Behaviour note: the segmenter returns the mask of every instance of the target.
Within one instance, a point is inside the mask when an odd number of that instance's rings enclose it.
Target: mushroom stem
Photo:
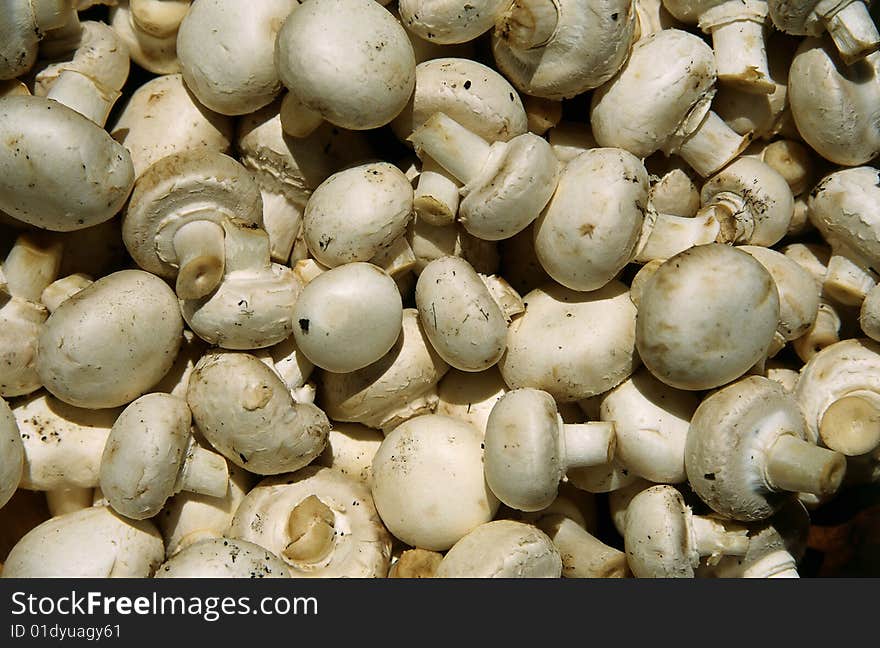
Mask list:
[[[67,23],[70,18],[70,2],[66,0],[33,0],[30,2],[34,17],[35,23],[41,32],[45,33],[62,27]]]
[[[50,313],[54,312],[63,302],[93,283],[93,280],[88,276],[81,273],[77,273],[57,280],[47,286],[41,293],[40,300]]]
[[[791,434],[782,434],[768,450],[766,457],[766,479],[769,486],[775,490],[782,491],[810,493],[821,497],[833,494],[839,487],[844,475],[846,467],[845,457],[841,453],[819,447]]]
[[[94,489],[90,487],[84,487],[70,486],[46,491],[46,496],[47,504],[50,515],[54,517],[91,507],[93,503],[93,493]]]
[[[324,119],[320,113],[309,108],[295,95],[291,92],[287,92],[282,101],[280,109],[280,119],[283,132],[295,138],[304,138],[310,135],[323,123]]]
[[[191,439],[187,454],[180,471],[177,482],[177,492],[186,491],[219,498],[227,494],[229,479],[228,464],[222,455],[200,447]]]
[[[511,6],[500,18],[495,26],[501,38],[506,39],[512,48],[524,50],[543,46],[550,40],[557,28],[559,16],[556,4],[553,0],[515,0]]]
[[[702,556],[745,555],[749,545],[748,529],[737,525],[727,524],[719,520],[704,516],[695,515],[691,518],[696,550]]]
[[[787,550],[779,550],[766,555],[759,559],[745,569],[742,575],[745,578],[799,578],[796,562],[793,556]]]
[[[278,263],[287,264],[297,236],[301,230],[302,222],[302,209],[290,201],[283,195],[261,187],[261,194],[263,206],[263,217],[264,227],[269,236],[270,242],[270,251],[272,260]]]
[[[334,527],[335,516],[332,510],[315,495],[311,495],[295,506],[291,512],[288,523],[288,532],[291,540],[282,553],[285,558],[300,563],[315,563],[324,559],[332,550],[336,531]]]
[[[449,224],[455,220],[460,199],[460,184],[449,176],[437,162],[427,154],[423,154],[422,165],[414,193],[413,208],[418,218],[433,226],[441,226]]]
[[[826,28],[845,63],[849,65],[880,48],[880,35],[871,17],[866,3],[859,0],[854,0],[832,15],[823,17]]]
[[[646,218],[644,222],[641,245],[634,261],[644,263],[657,259],[667,259],[691,247],[716,242],[722,231],[721,223],[715,216],[716,210],[714,206],[697,216],[689,217],[655,213]]]
[[[225,240],[225,272],[229,273],[237,271],[260,269],[270,267],[270,240],[266,231],[261,228],[248,225],[234,219],[224,221]]]
[[[82,37],[82,27],[77,10],[72,4],[68,2],[66,8],[62,13],[52,16],[51,24],[56,25],[48,31],[40,44],[40,57],[46,60],[53,60],[61,58],[78,47]],[[50,5],[55,3],[39,3],[41,4]]]
[[[625,553],[602,542],[570,518],[556,514],[540,518],[535,524],[550,537],[562,557],[563,567],[562,576],[569,578],[623,578],[631,576]]]
[[[792,345],[801,360],[806,362],[824,348],[839,341],[842,322],[837,310],[830,304],[826,302],[820,302],[816,318],[812,326],[800,337],[792,341]]]
[[[14,297],[34,302],[39,301],[42,292],[56,277],[60,266],[63,249],[62,241],[51,235],[33,232],[19,235],[3,264],[7,292]]]
[[[508,322],[515,316],[524,312],[525,308],[524,304],[520,295],[511,287],[507,281],[497,275],[486,275],[477,273],[479,277],[488,290],[491,296],[501,310]]]
[[[616,436],[613,422],[589,422],[581,424],[564,424],[560,415],[559,422],[562,432],[565,462],[567,468],[574,468],[587,467],[608,464],[612,461],[616,448]]]
[[[846,250],[837,248],[829,261],[824,286],[825,292],[830,296],[846,305],[857,306],[861,304],[867,294],[876,283],[875,275],[861,264],[853,260],[855,257],[848,254]]]
[[[750,133],[744,136],[740,135],[730,128],[715,112],[710,110],[696,130],[687,137],[679,146],[676,152],[701,176],[706,177],[719,170],[743,151],[752,139]]]
[[[53,83],[45,96],[62,104],[84,116],[101,127],[105,125],[114,104],[121,95],[119,91],[105,86],[93,78],[75,70],[64,70]]]
[[[415,255],[404,233],[395,239],[389,246],[379,251],[369,262],[382,268],[391,277],[397,279],[414,268],[417,262]]]
[[[197,220],[184,224],[174,235],[173,244],[178,260],[179,269],[176,281],[176,292],[181,299],[199,299],[215,289],[222,279],[226,262],[225,235],[222,226],[208,220]]]
[[[755,13],[747,17],[727,21],[712,28],[711,32],[719,80],[735,86],[744,91],[756,94],[770,94],[775,91],[776,85],[770,77],[764,34],[764,25],[767,14],[765,10],[764,16],[760,16]]]
[[[819,433],[823,443],[829,448],[849,456],[856,456],[868,453],[880,446],[880,408],[875,394],[851,394],[834,401],[824,412],[819,427]]]
[[[482,138],[441,112],[436,112],[421,127],[416,129],[408,139],[415,147],[417,154],[426,153],[462,183],[466,184],[479,175],[489,159],[492,146]]]
[[[388,575],[389,578],[434,578],[438,567],[444,555],[438,552],[415,548],[404,551],[391,568]]]

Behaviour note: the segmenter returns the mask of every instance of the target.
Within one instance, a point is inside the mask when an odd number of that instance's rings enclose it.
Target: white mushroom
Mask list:
[[[815,445],[809,438],[798,402],[776,382],[760,376],[749,376],[726,386],[704,399],[693,416],[687,438],[685,464],[690,485],[703,502],[720,514],[737,520],[754,521],[768,518],[796,493],[805,492],[823,497],[833,494],[840,486],[846,467],[845,455]]]
[[[484,459],[486,480],[493,493],[508,507],[525,511],[536,511],[548,507],[556,497],[559,482],[570,468],[608,464],[614,456],[616,441],[613,423],[564,424],[552,397],[544,391],[525,388],[512,390],[501,397],[494,406],[487,422],[484,444]]]
[[[99,485],[110,506],[119,513],[133,519],[146,519],[160,512],[168,498],[181,490],[221,497],[227,492],[228,472],[225,459],[217,454],[200,448],[190,433],[191,414],[185,400],[168,394],[152,393],[138,398],[127,406],[114,423],[106,442],[100,465]]]
[[[369,487],[372,479],[372,461],[384,437],[381,432],[358,423],[333,422],[328,437],[327,445],[321,455],[315,460],[315,464],[328,467],[362,483]]]
[[[244,540],[225,538],[208,538],[187,546],[156,569],[154,578],[290,578],[287,566],[278,556],[258,545]]]
[[[380,520],[367,486],[330,468],[311,466],[294,473],[265,479],[252,489],[241,503],[227,531],[227,536],[253,542],[275,553],[284,561],[293,577],[361,578],[386,576],[390,565],[391,538]]]
[[[62,0],[13,0],[4,6],[4,14],[0,19],[0,80],[14,79],[28,72],[33,66],[37,59],[39,44],[46,32],[63,26],[68,18],[69,3]]]
[[[149,273],[138,270],[123,270],[103,277],[65,301],[47,319],[40,334],[36,367],[42,383],[54,396],[72,405],[94,409],[120,406],[130,402],[156,385],[171,368],[181,343],[183,324],[173,292],[162,280]],[[121,345],[106,343],[112,339],[123,341]]]
[[[137,0],[115,0],[109,11],[109,21],[111,26],[126,43],[132,60],[147,71],[159,75],[179,73],[180,67],[177,55],[177,35],[180,24],[185,14],[182,10],[184,5],[189,6],[190,0],[147,0],[146,2]],[[175,5],[172,11],[164,10],[161,22],[155,19],[155,11],[151,20],[147,21],[143,10],[145,6],[158,4],[166,6]]]
[[[499,243],[478,238],[466,231],[460,223],[451,223],[437,226],[431,224],[417,215],[410,223],[407,230],[407,240],[416,258],[416,264],[413,271],[417,275],[430,261],[446,256],[460,256],[470,263],[478,273],[489,275],[497,272],[499,268]]]
[[[456,370],[450,370],[439,383],[437,390],[439,400],[437,404],[436,413],[451,416],[471,423],[481,431],[485,431],[487,422],[492,409],[499,398],[509,390],[496,365],[482,372],[468,372]]]
[[[844,0],[836,2],[821,2],[817,0],[768,0],[770,15],[774,25],[781,31],[790,34],[802,36],[818,36],[827,31],[844,61],[849,65],[861,59],[880,48],[880,35],[869,12],[867,0]]]
[[[510,520],[498,520],[479,525],[456,542],[445,555],[438,566],[435,574],[435,578],[560,578],[562,571],[562,561],[560,553],[551,540],[544,532],[532,525]]]
[[[429,414],[415,417],[401,424],[388,434],[373,459],[372,495],[383,523],[394,536],[411,546],[438,551],[447,550],[470,531],[493,518],[500,504],[485,482],[482,461],[482,433],[470,424],[446,416]]]
[[[0,452],[0,508],[6,505],[17,489],[23,475],[24,459],[24,449],[19,429],[12,411],[6,401],[0,398],[0,448],[3,448]]]
[[[434,578],[438,567],[443,558],[442,553],[416,548],[403,551],[398,559],[393,562],[388,574],[388,578]]]
[[[164,558],[164,549],[161,537],[152,523],[146,520],[136,521],[124,518],[105,506],[96,506],[52,518],[31,530],[12,548],[3,567],[2,578],[146,578],[151,576]]]
[[[186,399],[198,429],[214,448],[234,464],[256,474],[270,475],[294,471],[307,465],[324,450],[330,425],[324,412],[311,403],[296,403],[278,375],[257,358],[247,353],[222,352],[207,353],[195,367],[190,378]]]

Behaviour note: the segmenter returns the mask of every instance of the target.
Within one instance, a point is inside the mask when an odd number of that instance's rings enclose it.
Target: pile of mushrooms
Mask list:
[[[880,35],[866,2],[561,0],[262,0],[129,1],[15,0],[0,12],[0,523],[14,530],[14,547],[0,558],[2,577],[313,578],[759,578],[808,576],[811,519],[880,482],[880,124]],[[12,506],[25,492],[45,504],[24,515]]]

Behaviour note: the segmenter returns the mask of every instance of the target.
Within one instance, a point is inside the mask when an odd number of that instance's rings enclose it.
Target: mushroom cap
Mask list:
[[[14,0],[5,4],[3,19],[0,23],[0,80],[13,79],[22,75],[32,68],[37,59],[39,42],[43,35],[36,23],[32,2],[25,0]]]
[[[468,372],[456,370],[449,371],[437,385],[438,400],[436,413],[450,416],[461,419],[472,424],[480,430],[485,431],[487,422],[493,408],[498,399],[509,390],[496,365],[482,372]]]
[[[40,335],[36,367],[45,388],[59,399],[76,406],[94,409],[120,406],[130,402],[157,384],[173,364],[182,340],[183,323],[174,293],[165,282],[154,275],[140,270],[122,270],[103,277],[63,302],[48,318]],[[115,340],[117,344],[108,344],[108,340]]]
[[[645,489],[634,496],[627,507],[624,537],[624,542],[627,561],[634,576],[638,578],[693,578],[695,569],[700,562],[689,522],[691,513],[682,496],[673,486],[659,485]]]
[[[0,139],[7,144],[0,152],[0,208],[14,218],[44,229],[66,232],[91,226],[109,220],[120,210],[130,193],[135,179],[131,158],[127,150],[98,125],[75,111],[51,99],[31,96],[8,96],[0,99]]]
[[[786,233],[794,211],[794,200],[790,187],[782,175],[767,164],[757,159],[748,157],[739,157],[704,183],[701,192],[701,203],[707,205],[720,194],[731,192],[741,197],[754,222],[753,230],[748,237],[748,242],[753,245],[769,247],[779,242]]]
[[[471,41],[493,28],[496,19],[506,7],[504,0],[476,0],[467,3],[430,0],[400,0],[399,5],[400,19],[408,30],[420,38],[433,43],[444,44],[457,44]]]
[[[398,138],[404,141],[436,112],[442,112],[466,128],[489,142],[507,141],[528,131],[527,118],[524,106],[518,92],[498,71],[474,60],[454,57],[444,57],[419,63],[416,67],[415,87],[411,100],[400,114],[392,121],[391,126]]]
[[[517,48],[506,38],[503,30],[495,29],[492,35],[492,51],[497,67],[518,89],[527,94],[550,99],[568,99],[605,83],[620,69],[629,54],[637,21],[634,3],[630,0],[559,0],[554,3],[558,17],[554,33],[546,43],[526,49]]]
[[[458,220],[470,234],[482,239],[493,241],[511,237],[523,230],[536,219],[552,197],[557,185],[560,164],[547,140],[531,133],[525,133],[514,138],[505,144],[496,143],[489,159],[477,176],[461,189],[464,196],[459,205]]]
[[[287,565],[276,555],[262,547],[246,540],[219,537],[203,539],[184,548],[163,564],[156,570],[154,578],[290,578]]]
[[[420,274],[415,291],[415,301],[423,327],[432,345],[441,357],[451,366],[464,371],[482,371],[494,365],[506,349],[507,321],[504,314],[484,283],[470,264],[460,257],[446,256],[428,263]]]
[[[359,423],[339,422],[334,421],[328,437],[328,443],[321,455],[315,460],[315,464],[331,468],[370,487],[372,474],[372,460],[385,436],[379,431]]]
[[[6,504],[16,491],[23,475],[24,459],[24,449],[21,436],[12,411],[6,401],[0,397],[0,447],[3,451],[0,451],[0,509]]]
[[[411,546],[438,551],[447,550],[471,530],[493,518],[500,504],[485,482],[482,459],[482,434],[472,425],[447,416],[426,414],[405,421],[388,434],[373,459],[372,495],[381,519],[394,536]]]
[[[177,56],[177,31],[166,36],[158,36],[149,34],[136,26],[130,7],[130,0],[115,0],[114,6],[109,7],[109,21],[112,28],[126,44],[128,49],[131,60],[144,69],[154,74],[161,75],[180,73],[180,66]]]
[[[399,168],[386,162],[371,162],[337,172],[321,183],[310,196],[303,215],[303,237],[313,258],[328,268],[356,261],[368,261],[387,248],[404,233],[413,213],[413,187]]]
[[[197,364],[191,376],[186,398],[198,429],[216,450],[234,464],[256,474],[267,475],[289,472],[305,467],[323,451],[331,425],[324,412],[311,403],[295,403],[287,387],[276,373],[257,358],[247,353],[220,351],[206,354]]]
[[[598,290],[590,292],[577,292],[555,284],[547,284],[523,296],[527,311],[512,322],[509,328],[506,351],[497,365],[510,388],[529,387],[546,391],[558,402],[572,402],[607,391],[626,379],[639,364],[635,350],[636,311],[625,285],[614,279]]]
[[[534,224],[534,249],[542,266],[556,282],[574,290],[585,291],[598,289],[613,279],[634,256],[639,241],[648,200],[649,184],[648,174],[640,159],[622,149],[598,148],[582,153],[567,163],[560,173],[558,185],[549,203]]]
[[[2,578],[146,578],[151,576],[164,559],[164,548],[161,536],[149,520],[136,521],[122,517],[106,506],[95,506],[51,518],[34,528],[19,540],[8,554],[2,573]]]
[[[778,293],[773,279],[760,263],[748,254],[730,246],[714,243],[691,248],[672,257],[662,264],[646,282],[641,295],[636,324],[636,343],[641,360],[656,377],[672,387],[691,390],[709,389],[723,385],[739,377],[767,354],[779,321],[780,310]]]
[[[687,479],[684,463],[684,451],[690,420],[700,401],[694,393],[672,388],[654,377],[648,370],[643,368],[601,397],[600,419],[614,423],[616,438],[616,457],[630,471],[653,482],[674,484],[683,482]]]
[[[304,287],[294,307],[294,334],[298,347],[309,360],[317,366],[332,372],[345,373],[361,369],[378,360],[392,348],[399,336],[402,324],[402,300],[395,281],[380,268],[370,263],[356,262],[342,265],[322,273]]]
[[[114,510],[131,519],[146,519],[158,513],[176,489],[182,465],[185,460],[190,439],[191,414],[185,400],[168,394],[152,393],[138,398],[127,406],[114,423],[106,442],[101,460],[99,478],[101,491]]]
[[[843,64],[831,39],[827,36],[821,39],[807,38],[800,43],[789,70],[789,100],[793,117],[800,135],[818,154],[836,164],[851,166],[864,164],[873,159],[880,151],[880,127],[873,117],[878,99],[876,78],[880,72],[880,55],[873,54],[850,65]]]
[[[229,117],[212,111],[200,104],[184,83],[182,74],[164,74],[152,79],[137,88],[129,97],[109,133],[130,152],[136,176],[140,177],[147,168],[165,156],[200,149],[207,149],[226,154],[230,149],[234,127],[233,120]]]
[[[359,422],[370,427],[386,430],[413,416],[433,412],[437,403],[437,384],[449,369],[429,341],[415,309],[403,309],[401,334],[390,350],[378,360],[362,369],[347,373],[321,372],[319,383],[319,401],[333,421]]]
[[[639,157],[645,157],[660,149],[666,151],[675,148],[674,144],[690,134],[702,121],[714,92],[716,69],[713,51],[699,36],[676,29],[666,29],[641,39],[634,44],[628,60],[612,79],[595,90],[592,97],[590,119],[594,137],[601,146],[622,148]],[[650,101],[643,100],[646,95],[651,97]]]
[[[869,265],[880,262],[880,189],[880,170],[866,166],[838,170],[828,175],[811,191],[808,203],[810,220],[833,249],[841,244]]]
[[[14,297],[0,293],[0,301],[8,300],[0,309],[0,396],[9,397],[30,394],[42,385],[35,366],[38,339],[44,322],[48,316],[48,311],[42,304]]]
[[[13,412],[20,432],[24,450],[24,469],[20,487],[38,491],[47,491],[65,488],[91,488],[98,485],[101,456],[112,426],[122,408],[100,409],[83,409],[67,404],[41,390],[15,402]]]
[[[435,578],[560,578],[562,573],[562,560],[559,552],[550,538],[542,531],[533,525],[511,520],[497,520],[480,525],[465,535],[450,548],[439,565],[435,574]]]
[[[174,247],[174,236],[179,229],[189,222],[209,220],[222,226],[225,220],[238,219],[245,225],[262,226],[262,202],[259,189],[249,172],[233,158],[210,149],[197,149],[166,156],[146,169],[138,179],[122,219],[123,240],[128,251],[140,267],[154,274],[168,278],[176,277],[178,257]]]
[[[789,34],[804,36],[819,36],[825,29],[824,24],[817,14],[815,7],[819,4],[818,0],[768,0],[769,13],[773,23],[779,30]]]
[[[293,137],[283,132],[280,116],[280,100],[257,111],[240,117],[237,121],[236,147],[241,163],[252,172],[261,187],[282,194],[293,204],[305,206],[312,192],[332,174],[351,164],[372,157],[372,151],[364,133],[340,129],[327,122],[323,123],[307,137]]]
[[[311,0],[290,13],[279,32],[275,46],[275,62],[282,82],[307,107],[319,113],[328,121],[338,126],[354,130],[374,129],[387,124],[404,109],[414,89],[416,60],[412,46],[403,27],[389,11],[373,0]]]
[[[487,483],[499,500],[511,508],[524,511],[536,511],[548,507],[556,497],[560,480],[564,476],[567,465],[564,440],[555,402],[550,394],[536,389],[523,388],[513,390],[502,396],[494,406],[487,422],[484,445],[484,468]]]
[[[248,493],[240,505],[230,525],[227,535],[253,542],[274,552],[284,561],[293,577],[384,577],[389,570],[391,554],[391,537],[383,526],[366,485],[331,468],[316,466],[309,466],[295,473],[264,479]],[[301,562],[285,555],[284,551],[292,540],[288,526],[293,508],[311,496],[315,496],[332,511],[334,532],[331,551],[326,557],[316,562]]]
[[[750,254],[763,265],[773,278],[778,291],[780,303],[780,320],[778,330],[786,341],[797,339],[807,332],[815,321],[819,306],[819,294],[812,276],[794,260],[775,250],[757,245],[748,245],[737,248]]]
[[[272,102],[281,90],[281,81],[275,66],[274,51],[276,37],[285,19],[297,6],[296,0],[263,0],[252,5],[233,0],[195,0],[180,25],[177,34],[177,54],[184,80],[200,102],[210,109],[222,114],[237,115],[250,113]]]
[[[838,400],[848,396],[859,396],[880,407],[880,343],[864,338],[842,340],[826,347],[817,353],[802,367],[794,395],[806,421],[806,436],[812,443],[821,443],[819,430],[824,415],[830,406]]]
[[[802,439],[806,438],[804,419],[795,397],[788,395],[779,383],[760,376],[748,376],[718,390],[703,400],[692,418],[686,445],[685,464],[690,485],[701,500],[718,513],[735,520],[751,521],[766,519],[792,497],[791,493],[771,490],[765,477],[766,453],[780,436],[790,434]]]

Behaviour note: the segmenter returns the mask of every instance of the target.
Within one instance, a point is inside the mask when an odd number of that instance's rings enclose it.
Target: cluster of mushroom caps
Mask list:
[[[0,524],[18,534],[1,568],[4,577],[797,577],[813,511],[850,486],[880,481],[880,171],[869,165],[880,152],[878,32],[864,1],[529,0],[456,2],[349,0],[10,0],[0,20]],[[45,515],[24,515],[16,504],[25,490],[45,494]],[[608,509],[615,534],[600,533],[599,510]]]

